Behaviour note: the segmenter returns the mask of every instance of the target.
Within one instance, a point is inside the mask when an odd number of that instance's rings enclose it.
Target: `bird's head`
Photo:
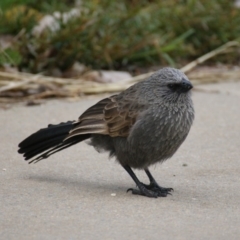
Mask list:
[[[193,86],[186,75],[178,69],[168,67],[160,70],[154,73],[149,79],[149,80],[153,85],[154,83],[154,91],[155,95],[156,95],[162,99],[172,101],[177,101],[184,100],[184,98],[189,98],[190,94],[190,90],[194,87]]]

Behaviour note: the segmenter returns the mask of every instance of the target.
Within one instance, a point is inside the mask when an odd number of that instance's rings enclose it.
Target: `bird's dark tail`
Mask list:
[[[36,156],[36,158],[30,161],[29,163],[35,163],[43,159],[47,158],[51,155],[55,153],[71,146],[84,140],[89,138],[91,135],[89,134],[79,135],[70,138],[64,141],[64,140],[68,135],[70,130],[71,130],[75,127],[74,121],[68,121],[68,122],[55,125],[50,124],[47,128],[40,129],[40,130],[34,133],[28,137],[19,144],[19,148],[18,152],[24,156],[26,161]]]

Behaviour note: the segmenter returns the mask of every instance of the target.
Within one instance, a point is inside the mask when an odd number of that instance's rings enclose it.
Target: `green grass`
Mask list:
[[[2,19],[0,23],[0,33],[17,35],[23,28],[25,31],[11,49],[22,57],[16,63],[19,68],[33,72],[43,72],[47,74],[54,68],[65,70],[72,66],[74,62],[78,61],[90,67],[98,69],[118,69],[125,68],[130,65],[141,66],[148,66],[153,64],[178,65],[198,57],[212,50],[229,41],[240,38],[240,10],[233,6],[233,1],[225,0],[170,0],[166,1],[154,0],[125,0],[121,1],[101,0],[88,0],[83,1],[81,16],[66,23],[60,22],[60,30],[56,32],[46,30],[40,37],[36,37],[31,34],[31,30],[41,16],[54,11],[67,11],[74,7],[74,1],[67,0],[63,1],[34,1],[26,0],[16,1],[2,0]],[[24,12],[14,19],[7,17],[7,13],[15,6],[13,3],[23,4],[31,14]],[[220,59],[213,59],[213,61],[232,62],[238,59],[237,53],[226,55]]]

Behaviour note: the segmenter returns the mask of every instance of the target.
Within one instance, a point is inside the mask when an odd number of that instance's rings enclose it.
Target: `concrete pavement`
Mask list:
[[[7,110],[0,109],[0,131],[1,135],[0,166],[0,239],[16,239],[20,240],[37,239],[130,239],[134,240],[149,239],[173,240],[197,239],[236,240],[240,238],[240,83],[223,83],[215,85],[197,86],[198,91],[194,91],[193,96],[196,112],[196,120],[188,138],[174,157],[162,164],[151,168],[153,174],[161,186],[174,187],[173,195],[166,198],[151,199],[144,197],[136,196],[125,192],[130,187],[135,187],[133,182],[125,171],[113,160],[108,160],[107,154],[99,154],[91,147],[84,143],[79,144],[36,164],[28,165],[17,152],[17,144],[28,135],[49,123],[57,123],[68,120],[74,120],[88,107],[99,100],[99,97],[91,97],[77,102],[51,101],[39,106],[28,107],[22,106],[15,106]],[[146,176],[140,171],[135,171],[140,178],[147,182]]]

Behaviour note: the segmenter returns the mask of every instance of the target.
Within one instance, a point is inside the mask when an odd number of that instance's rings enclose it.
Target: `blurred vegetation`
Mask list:
[[[124,0],[120,1],[102,0],[82,0],[79,7],[81,12],[78,17],[73,17],[67,22],[62,18],[58,19],[59,29],[54,31],[46,29],[38,36],[34,35],[32,29],[45,14],[53,14],[54,11],[67,12],[76,7],[75,0],[64,0],[60,1],[54,0],[1,0],[0,27],[0,35],[10,34],[15,36],[14,44],[0,52],[0,65],[7,62],[17,65],[20,70],[50,74],[52,70],[56,68],[64,71],[71,67],[76,61],[95,69],[120,69],[132,66],[146,66],[158,64],[173,65],[178,65],[196,58],[232,40],[240,39],[240,9],[234,6],[234,1],[228,0],[166,0]],[[233,62],[239,61],[239,53],[235,52],[213,61]]]

